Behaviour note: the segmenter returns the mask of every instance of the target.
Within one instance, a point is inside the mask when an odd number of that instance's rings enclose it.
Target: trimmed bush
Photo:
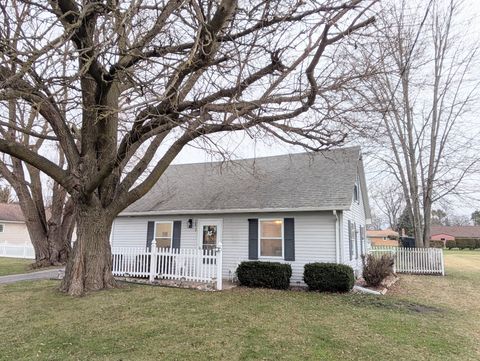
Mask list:
[[[460,249],[475,249],[476,245],[476,240],[471,238],[455,238],[456,246]]]
[[[341,264],[329,263],[312,263],[304,265],[304,280],[311,291],[336,292],[349,292],[353,287],[355,279],[353,269],[349,266]]]
[[[387,254],[384,254],[380,257],[370,254],[366,256],[362,256],[363,267],[363,271],[362,275],[367,285],[368,286],[375,287],[379,286],[386,277],[393,273],[394,260],[392,256]]]
[[[455,240],[446,240],[446,248],[448,248],[450,250],[457,247],[456,242]]]
[[[247,261],[240,263],[237,269],[237,277],[241,285],[249,287],[259,287],[277,289],[288,289],[290,284],[290,280],[292,273],[291,265],[277,262]]]
[[[444,248],[445,242],[446,241],[438,240],[430,240],[430,247],[435,248]]]

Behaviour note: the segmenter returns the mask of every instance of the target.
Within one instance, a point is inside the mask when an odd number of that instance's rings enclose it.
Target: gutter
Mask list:
[[[300,207],[296,208],[259,208],[237,209],[210,209],[212,210],[204,209],[181,210],[137,211],[139,212],[131,211],[121,212],[118,217],[152,216],[169,215],[189,215],[212,214],[225,214],[248,213],[273,213],[296,212],[328,211],[332,211],[332,207]],[[350,206],[345,206],[341,210],[347,210]]]

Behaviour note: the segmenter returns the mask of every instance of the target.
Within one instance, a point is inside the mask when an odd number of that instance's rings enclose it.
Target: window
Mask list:
[[[155,238],[156,244],[158,248],[170,248],[172,243],[173,223],[171,222],[156,222],[155,229]]]
[[[217,225],[204,225],[202,231],[202,245],[204,250],[211,250],[216,248],[217,244]]]
[[[283,220],[259,220],[259,229],[260,238],[259,236],[260,257],[283,257]]]
[[[4,224],[0,224],[0,233],[3,233],[4,231]]]
[[[359,198],[359,195],[358,186],[356,183],[354,186],[354,201],[357,202],[358,202]]]

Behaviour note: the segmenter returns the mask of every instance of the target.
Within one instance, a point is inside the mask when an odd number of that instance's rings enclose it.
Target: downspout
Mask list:
[[[339,222],[339,218],[336,210],[333,210],[333,213],[335,217],[335,236],[336,256],[336,263],[339,264],[340,262],[340,237]]]

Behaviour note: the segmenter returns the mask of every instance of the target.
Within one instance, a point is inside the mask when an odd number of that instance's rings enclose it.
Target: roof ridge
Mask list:
[[[350,146],[348,147],[344,147],[328,149],[316,151],[312,151],[293,153],[289,153],[274,155],[258,157],[243,158],[204,162],[177,163],[170,164],[169,168],[170,167],[186,166],[197,165],[209,165],[230,163],[251,161],[255,161],[267,159],[289,157],[303,156],[307,155],[315,156],[324,153],[330,152],[351,151],[357,150],[358,152],[362,151],[360,146]]]

